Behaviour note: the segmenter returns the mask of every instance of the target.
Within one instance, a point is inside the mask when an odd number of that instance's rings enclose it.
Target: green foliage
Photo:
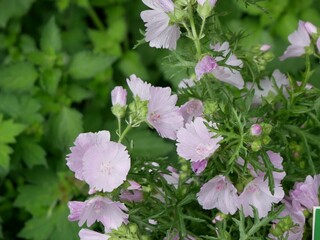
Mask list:
[[[0,86],[4,91],[13,92],[26,92],[31,90],[34,86],[34,84],[38,76],[38,74],[35,68],[32,64],[25,62],[21,62],[19,63],[13,63],[7,66],[2,67],[0,70]]]
[[[11,120],[3,120],[3,118],[0,114],[0,176],[1,178],[5,176],[9,171],[10,165],[10,156],[8,156],[12,153],[13,149],[8,145],[16,142],[16,136],[20,134],[25,128],[25,126],[21,124],[15,123]]]
[[[180,80],[193,75],[196,62],[194,46],[180,39],[178,53],[162,59],[164,51],[148,48],[146,44],[131,50],[142,37],[139,29],[144,28],[140,17],[141,10],[146,8],[141,2],[126,0],[61,0],[53,1],[31,0],[0,0],[0,207],[0,239],[13,239],[18,238],[39,240],[78,239],[79,226],[66,220],[69,213],[67,202],[71,199],[80,199],[87,194],[87,187],[75,180],[72,174],[66,172],[65,157],[79,133],[107,129],[115,136],[115,125],[110,112],[110,91],[116,85],[124,85],[126,77],[133,74],[156,85],[171,85],[176,89]],[[216,120],[227,130],[236,133],[228,138],[233,144],[224,146],[221,157],[230,156],[229,161],[209,165],[208,170],[213,175],[218,167],[226,173],[240,170],[233,167],[237,156],[247,154],[246,149],[251,140],[244,137],[253,118],[266,111],[274,130],[270,135],[274,141],[287,143],[307,159],[293,159],[291,152],[280,149],[287,159],[292,160],[297,167],[295,179],[305,175],[307,171],[320,171],[317,158],[319,152],[320,100],[316,91],[310,94],[302,91],[292,92],[293,101],[289,103],[279,100],[283,107],[279,110],[275,100],[266,103],[262,109],[251,110],[252,91],[245,99],[240,96],[230,97],[231,88],[221,92],[221,84],[208,88],[213,79],[207,79],[205,83],[199,84],[195,90],[180,91],[180,99],[186,100],[192,97],[210,101]],[[149,209],[132,206],[130,214],[140,230],[145,228],[156,229],[152,239],[162,239],[167,229],[177,229],[185,235],[192,231],[197,222],[204,226],[193,231],[199,235],[205,233],[204,239],[215,239],[215,228],[207,232],[215,212],[201,215],[195,214],[200,207],[195,201],[195,194],[188,194],[189,190],[198,191],[200,178],[196,178],[193,185],[187,185],[183,179],[178,191],[166,183],[162,174],[169,174],[165,166],[169,165],[183,169],[185,176],[190,175],[191,169],[174,155],[175,143],[159,138],[155,130],[148,130],[146,126],[129,134],[124,140],[130,152],[133,167],[145,165],[145,169],[140,169],[129,177],[142,179],[145,188],[150,190],[145,197],[145,204],[157,207]],[[270,69],[279,64],[277,58],[287,46],[287,35],[295,30],[299,19],[311,21],[320,27],[319,6],[317,0],[281,0],[260,1],[256,0],[218,0],[216,11],[222,13],[217,21],[208,20],[208,24],[218,30],[221,25],[227,30],[224,35],[217,30],[214,36],[236,43],[231,47],[245,62],[245,79],[258,80]],[[252,45],[273,44],[275,56],[273,61],[263,69],[253,60]],[[302,62],[289,62],[280,70],[287,71],[294,67],[293,78],[300,79],[299,70],[304,68]],[[245,235],[249,232],[253,240],[257,229],[254,223],[246,221],[246,226],[239,225],[239,231]],[[264,157],[268,179],[272,183],[272,167]],[[231,230],[226,231],[227,225],[218,229],[225,238],[233,236]],[[160,227],[148,223],[148,216],[162,222]],[[153,193],[164,196],[165,204],[152,197]],[[258,169],[262,167],[249,157],[248,162]],[[313,75],[312,81],[316,83],[320,75],[320,70]],[[203,41],[209,43],[212,39],[207,31]],[[256,221],[261,228],[266,229],[267,223]],[[131,236],[131,229],[123,227],[122,231]],[[157,167],[151,164],[156,160],[164,164]],[[269,150],[270,144],[262,144],[262,149]],[[298,124],[306,126],[306,131],[296,127]],[[225,223],[231,223],[233,219],[227,219]],[[289,174],[294,169],[286,169]],[[276,217],[269,216],[268,221]],[[225,114],[231,118],[224,119]],[[116,232],[113,237],[118,237]]]

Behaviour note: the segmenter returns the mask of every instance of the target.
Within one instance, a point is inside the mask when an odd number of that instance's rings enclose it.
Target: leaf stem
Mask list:
[[[121,143],[123,139],[126,135],[131,129],[132,128],[132,124],[130,122],[122,133],[119,138],[118,143]]]
[[[103,24],[94,10],[91,6],[89,6],[86,8],[89,15],[92,20],[96,26],[99,30],[103,30],[105,29]]]
[[[197,57],[198,59],[201,55],[201,46],[198,34],[197,33],[196,29],[193,14],[193,10],[192,5],[193,4],[189,3],[188,8],[189,19],[191,27],[191,28],[193,39],[197,53]]]

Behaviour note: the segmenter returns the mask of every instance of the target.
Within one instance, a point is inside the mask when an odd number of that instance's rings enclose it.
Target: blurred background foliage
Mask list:
[[[77,239],[79,229],[76,223],[70,223],[67,219],[68,213],[67,202],[75,197],[81,199],[81,192],[86,193],[87,189],[81,182],[75,180],[72,173],[66,169],[65,157],[76,136],[81,132],[95,131],[107,129],[114,133],[116,124],[110,110],[110,92],[115,85],[124,85],[127,77],[133,73],[152,84],[162,86],[171,85],[175,90],[183,74],[171,78],[161,61],[166,54],[166,50],[151,49],[146,43],[133,50],[137,42],[144,37],[138,29],[144,29],[139,13],[146,8],[139,0],[0,0],[0,199],[0,239],[32,239],[36,240],[57,239]],[[320,27],[320,6],[317,0],[270,0],[266,1],[246,0],[241,1],[231,0],[218,1],[217,9],[221,26],[232,31],[244,31],[246,37],[242,42],[242,48],[250,50],[254,45],[267,43],[271,45],[276,58],[269,65],[271,70],[279,65],[278,58],[288,45],[287,36],[297,28],[298,20],[310,21]],[[161,139],[153,132],[140,129],[130,135],[136,145],[131,155],[141,157],[174,155],[175,147],[173,143]],[[295,59],[288,59],[280,70],[296,73],[303,68],[303,62]],[[319,79],[320,72],[314,75],[314,79]]]

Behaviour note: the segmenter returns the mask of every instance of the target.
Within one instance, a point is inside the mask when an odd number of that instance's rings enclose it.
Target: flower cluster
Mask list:
[[[198,239],[197,234],[205,229],[216,238],[224,236],[226,240],[238,235],[262,239],[262,234],[254,236],[258,229],[264,228],[264,234],[269,231],[270,239],[284,239],[301,240],[306,226],[306,213],[319,204],[320,175],[316,175],[316,169],[312,160],[314,154],[308,153],[308,161],[292,162],[289,149],[295,148],[295,152],[303,153],[301,147],[318,140],[311,133],[311,129],[316,129],[319,103],[318,92],[308,82],[311,71],[307,65],[302,79],[295,80],[277,69],[269,76],[264,72],[266,57],[271,46],[266,44],[258,47],[252,61],[257,64],[256,68],[246,67],[250,62],[240,52],[238,46],[226,37],[207,39],[205,33],[210,34],[204,27],[207,19],[212,15],[216,0],[181,1],[163,0],[142,0],[150,9],[142,12],[141,17],[146,27],[145,40],[152,47],[176,50],[178,38],[185,36],[191,40],[196,54],[187,54],[191,59],[184,60],[185,55],[175,55],[187,74],[178,86],[183,97],[178,99],[170,87],[155,87],[133,74],[126,79],[127,86],[114,88],[111,93],[112,112],[118,120],[118,142],[112,141],[108,131],[80,134],[76,139],[67,160],[67,165],[75,174],[76,178],[87,183],[91,197],[85,201],[69,201],[69,221],[78,221],[81,227],[85,222],[90,228],[96,221],[103,225],[104,234],[83,228],[79,234],[81,240],[102,239],[114,239],[113,234],[122,234],[130,240],[140,235],[134,227],[131,238],[127,235],[130,222],[136,223],[141,231],[161,239]],[[297,31],[289,36],[290,45],[279,60],[302,56],[318,56],[320,49],[320,38],[317,27],[308,22],[300,21]],[[162,157],[134,157],[135,142],[130,141],[127,132],[144,124],[162,138],[161,143],[176,147],[176,154],[171,149]],[[303,170],[307,162],[315,177],[307,176],[305,182],[295,182],[293,191],[286,177],[296,170],[290,167],[300,164]],[[192,230],[195,223],[208,221],[215,225]],[[127,88],[132,92],[132,101],[127,104]],[[198,21],[202,23],[199,32],[194,23]],[[239,228],[239,235],[229,233]],[[258,71],[257,78],[253,79],[254,71]],[[227,227],[232,218],[234,225]],[[306,114],[300,119],[297,114]],[[202,39],[209,40],[201,45]],[[134,158],[132,166],[130,154]],[[126,127],[122,128],[124,118]],[[160,152],[164,147],[159,144]],[[318,103],[314,107],[312,100]],[[297,171],[306,175],[306,171]],[[248,221],[243,218],[255,218]]]

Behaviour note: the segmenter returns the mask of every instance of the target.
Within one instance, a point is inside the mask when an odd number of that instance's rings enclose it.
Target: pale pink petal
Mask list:
[[[177,132],[183,125],[183,119],[178,110],[178,107],[175,105],[177,101],[177,95],[171,95],[171,90],[169,87],[165,88],[157,87],[152,87],[150,90],[151,97],[148,106],[147,120],[150,125],[155,128],[161,137],[170,139],[175,140]]]
[[[66,159],[67,161],[67,165],[71,171],[75,172],[75,177],[79,179],[79,180],[83,180],[83,157],[86,151],[92,146],[97,145],[111,141],[110,140],[110,135],[109,131],[100,131],[96,133],[81,133],[76,139],[74,143],[76,145],[70,148],[71,152],[72,153],[68,154]]]
[[[109,235],[99,233],[92,230],[86,229],[81,229],[79,233],[80,240],[106,240],[110,238],[110,236],[107,236]]]
[[[130,168],[130,158],[126,149],[125,146],[119,143],[111,142],[106,143],[94,146],[87,150],[83,158],[83,172],[84,180],[89,184],[90,188],[99,191],[110,192],[121,185],[125,180]]]
[[[203,208],[204,209],[212,209],[217,208],[222,212],[226,214],[233,214],[237,211],[238,207],[238,201],[237,190],[229,180],[224,176],[218,175],[202,186],[200,191],[197,195],[198,201]]]
[[[204,123],[206,121],[202,118],[198,117],[192,122],[186,124],[185,128],[180,129],[177,134],[177,151],[178,155],[184,158],[193,162],[201,161],[212,156],[214,152],[218,149],[220,145],[219,143],[223,138],[219,136],[214,138],[215,134],[209,131],[209,130]]]
[[[150,92],[151,84],[147,83],[143,81],[135,75],[133,74],[127,79],[127,83],[135,98],[136,97],[138,96],[140,99],[141,100],[146,101],[150,99]]]

